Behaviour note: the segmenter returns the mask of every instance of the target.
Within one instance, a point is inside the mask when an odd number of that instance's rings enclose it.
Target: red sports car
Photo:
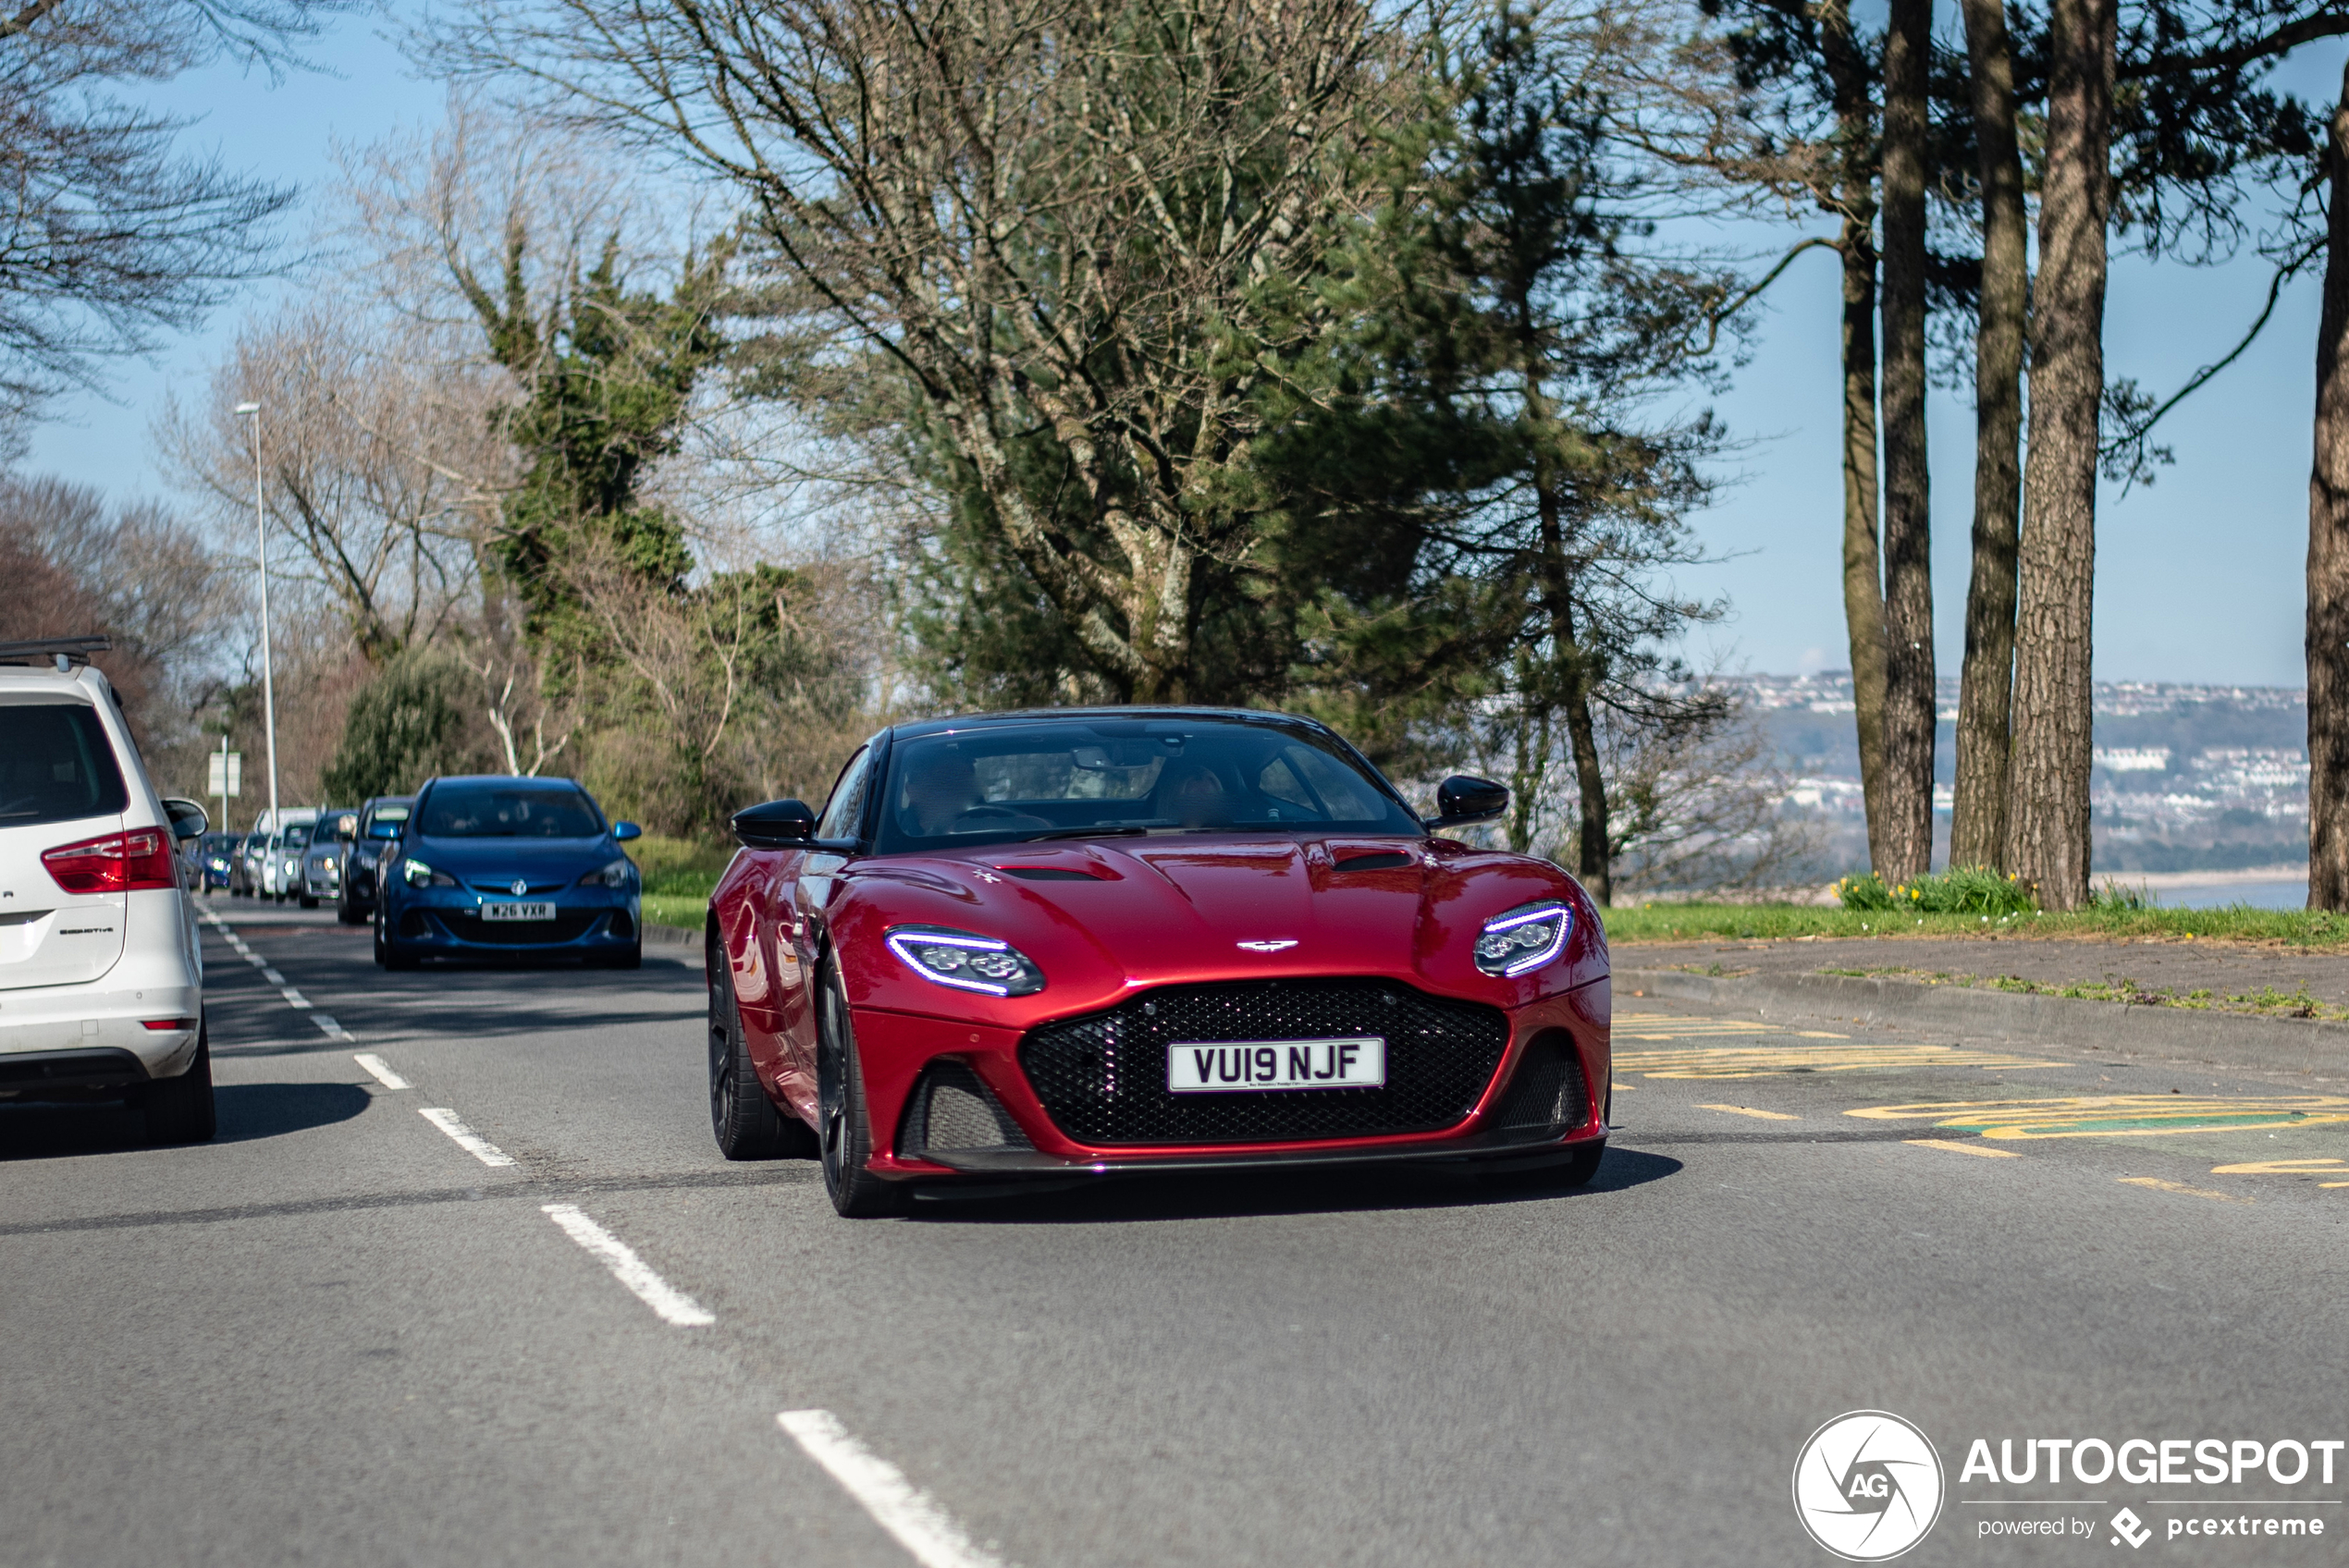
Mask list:
[[[1320,723],[1257,711],[1123,707],[1015,713],[902,725],[879,733],[845,766],[820,815],[794,800],[751,807],[732,818],[743,846],[711,897],[707,925],[712,1114],[719,1147],[730,1159],[818,1155],[833,1205],[845,1216],[895,1212],[924,1184],[1433,1159],[1587,1182],[1605,1150],[1609,1066],[1607,954],[1601,925],[1580,886],[1548,862],[1469,847],[1441,832],[1500,815],[1507,790],[1473,778],[1448,779],[1426,822],[1356,750]]]

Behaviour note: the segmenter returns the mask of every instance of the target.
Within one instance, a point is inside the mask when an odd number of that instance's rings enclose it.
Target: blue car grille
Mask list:
[[[514,893],[514,877],[509,876],[504,878],[474,880],[466,885],[474,890],[501,896],[521,896]],[[559,892],[570,886],[568,881],[529,882],[524,890],[525,895],[538,895]]]

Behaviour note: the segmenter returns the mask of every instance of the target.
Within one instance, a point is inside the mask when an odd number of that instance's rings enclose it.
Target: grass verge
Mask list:
[[[2287,994],[2269,986],[2239,993],[2225,993],[2208,988],[2178,989],[2145,986],[2126,977],[2061,983],[2035,982],[2013,976],[1983,977],[1968,974],[1890,966],[1874,966],[1866,968],[1824,968],[1817,973],[1851,977],[1900,979],[1923,984],[2199,1011],[2217,1011],[2341,1022],[2349,1020],[2349,1009],[2311,997],[2303,986]]]
[[[1780,939],[1804,937],[1954,937],[1992,936],[2195,940],[2244,942],[2317,949],[2349,950],[2349,915],[2302,910],[2269,910],[2239,906],[2206,910],[2097,908],[2071,913],[2035,913],[2014,915],[1929,914],[1849,910],[1827,905],[1674,903],[1616,906],[1603,913],[1607,935],[1612,944],[1712,939]]]

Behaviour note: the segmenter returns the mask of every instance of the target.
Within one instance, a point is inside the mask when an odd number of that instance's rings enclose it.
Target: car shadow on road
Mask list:
[[[1225,1175],[1138,1175],[1104,1178],[1081,1186],[967,1196],[930,1196],[916,1203],[912,1218],[926,1222],[1000,1224],[1104,1223],[1413,1209],[1482,1207],[1536,1202],[1591,1199],[1662,1181],[1682,1170],[1681,1161],[1642,1150],[1611,1150],[1590,1182],[1575,1188],[1540,1171],[1494,1177],[1441,1170],[1402,1167],[1336,1171],[1263,1172]]]
[[[144,1114],[118,1102],[0,1105],[0,1160],[56,1158],[146,1147]],[[293,1083],[215,1086],[217,1129],[213,1145],[258,1141],[352,1120],[367,1108],[372,1096],[355,1084]]]

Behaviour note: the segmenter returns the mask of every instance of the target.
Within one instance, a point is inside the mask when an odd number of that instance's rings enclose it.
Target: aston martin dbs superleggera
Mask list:
[[[1607,951],[1594,910],[1574,880],[1545,861],[1472,848],[1443,833],[1503,814],[1507,790],[1473,778],[1446,780],[1427,821],[1357,751],[1320,723],[1257,711],[1123,708],[1016,713],[902,725],[878,734],[846,765],[820,815],[793,800],[750,807],[732,819],[742,849],[712,894],[707,923],[711,1106],[719,1147],[732,1159],[815,1155],[842,1215],[893,1213],[922,1185],[1090,1177],[1101,1173],[1433,1159],[1587,1182],[1605,1149],[1609,1064]]]

